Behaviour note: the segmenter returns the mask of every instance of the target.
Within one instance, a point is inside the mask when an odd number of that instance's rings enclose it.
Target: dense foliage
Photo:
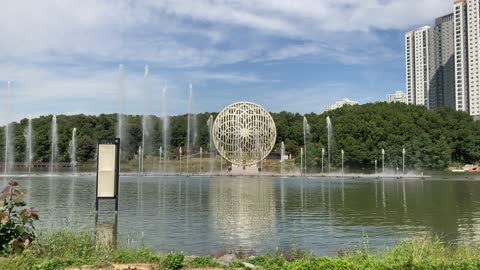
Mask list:
[[[326,116],[330,116],[333,122],[334,138],[332,145],[332,166],[339,166],[341,148],[345,151],[345,167],[360,169],[371,169],[375,159],[381,161],[381,148],[386,150],[385,162],[388,167],[402,166],[402,148],[406,149],[406,163],[409,168],[422,168],[443,169],[452,164],[476,163],[480,158],[480,124],[475,122],[468,114],[444,108],[429,111],[425,107],[400,104],[374,103],[357,106],[347,106],[340,109],[319,114],[312,113],[305,115],[311,128],[311,132],[307,139],[307,163],[312,170],[321,166],[321,148],[327,149],[327,137]],[[80,163],[94,159],[96,140],[102,137],[113,137],[116,133],[117,116],[113,114],[102,114],[98,116],[76,115],[57,115],[59,138],[60,161],[69,162],[68,146],[73,128],[77,128],[78,136],[77,158]],[[304,146],[303,129],[303,116],[297,113],[281,112],[272,114],[277,127],[277,144],[276,151],[280,150],[279,142],[284,141],[287,150],[295,157],[299,157],[300,147]],[[44,116],[33,120],[33,144],[35,161],[48,161],[50,157],[50,133],[52,116]],[[122,143],[122,159],[134,159],[142,140],[142,121],[141,116],[126,116],[126,138]],[[170,117],[169,148],[170,157],[175,158],[175,147],[187,145],[187,115]],[[147,125],[152,129],[146,138],[147,144],[145,152],[150,155],[158,155],[158,150],[163,141],[161,119],[151,115]],[[197,131],[191,134],[197,153],[199,146],[208,149],[209,136],[206,123],[211,113],[196,114]],[[25,143],[24,131],[28,122],[26,118],[17,123],[13,123],[16,161],[24,161]],[[0,150],[3,154],[4,140],[0,140]],[[4,130],[0,128],[0,136],[3,137]]]
[[[37,212],[32,208],[29,209],[25,208],[22,209],[26,204],[23,199],[24,194],[26,194],[26,190],[22,189],[17,189],[18,183],[14,181],[10,181],[7,187],[5,187],[0,195],[0,253],[9,253],[20,252],[27,248],[35,238],[34,223],[39,218]]]

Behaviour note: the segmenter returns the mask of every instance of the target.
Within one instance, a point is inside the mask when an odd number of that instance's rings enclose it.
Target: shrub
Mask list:
[[[177,270],[182,268],[183,267],[184,259],[185,257],[183,253],[177,252],[175,253],[171,252],[162,260],[161,264],[164,268],[172,270]]]
[[[218,262],[214,259],[215,258],[208,256],[204,256],[206,257],[197,257],[190,261],[190,262],[188,265],[192,268],[211,267],[219,267],[222,265]]]
[[[26,208],[22,209],[20,208],[26,206],[23,197],[27,191],[23,189],[17,189],[18,183],[14,181],[10,181],[7,187],[3,189],[0,195],[0,253],[20,253],[29,246],[36,236],[35,233],[34,221],[39,219],[37,211],[32,208],[28,209]]]

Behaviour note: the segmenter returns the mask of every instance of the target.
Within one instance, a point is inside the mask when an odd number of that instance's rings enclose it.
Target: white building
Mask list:
[[[334,104],[327,106],[326,111],[334,110],[342,107],[348,105],[358,105],[359,103],[355,101],[351,100],[347,98],[345,98],[340,101],[336,101]]]
[[[480,8],[478,0],[454,0],[454,20],[455,32],[454,36],[455,46],[455,101],[457,110],[469,112],[473,116],[480,116],[480,91],[479,68],[479,63],[480,19]]]
[[[407,95],[402,91],[396,91],[395,93],[387,95],[387,102],[390,103],[407,103]]]
[[[406,32],[405,39],[406,72],[407,102],[410,104],[428,106],[429,102],[428,101],[430,85],[430,77],[431,79],[429,64],[429,58],[431,46],[432,28],[428,26],[424,26],[414,31]]]

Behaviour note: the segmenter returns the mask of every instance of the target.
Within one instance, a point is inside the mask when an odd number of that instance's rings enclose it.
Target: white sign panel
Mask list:
[[[110,144],[99,144],[98,160],[98,183],[97,198],[110,198],[115,196],[115,169],[116,149],[116,145]]]

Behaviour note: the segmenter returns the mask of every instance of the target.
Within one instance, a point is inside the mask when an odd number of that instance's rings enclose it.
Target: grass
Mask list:
[[[267,270],[310,270],[333,269],[337,270],[386,269],[480,269],[480,247],[471,245],[463,245],[452,247],[438,240],[423,239],[400,242],[392,248],[372,253],[367,246],[361,249],[343,251],[335,257],[318,257],[307,253],[297,248],[283,252],[277,251],[270,254],[251,257],[233,262],[227,269],[247,269],[242,262],[246,262]],[[185,258],[182,253],[157,254],[149,248],[144,246],[132,247],[125,246],[117,248],[97,243],[93,232],[77,232],[66,230],[60,230],[41,234],[31,247],[22,254],[0,257],[0,269],[10,270],[17,269],[62,269],[73,266],[90,265],[100,268],[115,263],[152,263],[152,269],[170,269],[212,267],[221,267],[220,263],[212,257],[205,257]]]

